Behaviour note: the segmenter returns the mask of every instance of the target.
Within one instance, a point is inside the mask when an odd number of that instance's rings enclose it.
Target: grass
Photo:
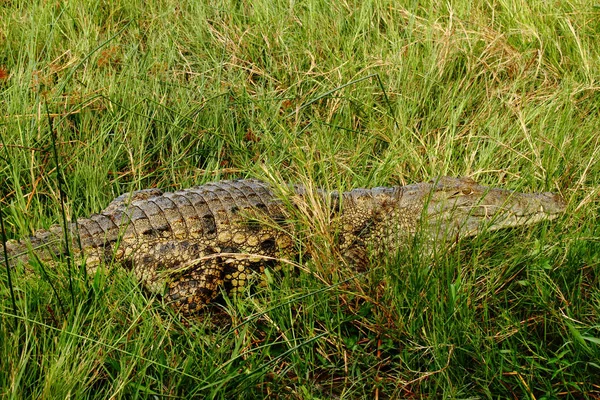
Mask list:
[[[473,398],[590,399],[600,397],[600,282],[599,272],[600,86],[599,6],[586,1],[421,1],[301,2],[173,1],[0,2],[0,206],[9,240],[62,221],[59,182],[64,193],[65,214],[69,220],[102,210],[118,194],[147,187],[181,188],[223,178],[254,177],[275,182],[301,182],[332,189],[406,184],[442,175],[468,175],[485,184],[520,190],[560,192],[570,203],[566,215],[553,223],[486,234],[429,258],[407,250],[374,263],[364,275],[340,267],[325,220],[298,215],[297,225],[314,256],[294,269],[268,275],[268,284],[221,302],[191,321],[181,320],[158,300],[147,295],[128,273],[116,267],[108,276],[87,279],[76,265],[56,265],[44,279],[13,270],[11,286],[3,267],[0,282],[0,397],[7,398],[135,398],[158,397],[247,398]],[[14,313],[9,289],[15,292],[17,309]]]

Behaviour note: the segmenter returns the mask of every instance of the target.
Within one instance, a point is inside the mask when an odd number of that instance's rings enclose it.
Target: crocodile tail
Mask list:
[[[20,264],[27,265],[36,260],[43,262],[50,262],[58,259],[67,254],[67,246],[65,246],[65,237],[63,228],[59,225],[53,225],[49,229],[36,231],[33,236],[25,239],[7,241],[8,264],[13,267]],[[93,253],[95,248],[102,252],[104,244],[115,240],[119,235],[119,225],[118,221],[122,215],[120,211],[114,213],[113,217],[100,214],[94,214],[89,218],[79,218],[77,222],[69,223],[68,250],[71,255],[81,254],[81,249],[86,249],[86,254]],[[1,260],[0,265],[5,264]],[[0,245],[0,252],[3,250]]]
[[[28,265],[33,258],[43,261],[50,261],[63,253],[62,227],[56,225],[47,230],[39,230],[32,236],[27,239],[17,240],[11,240],[6,242],[6,247],[9,264],[12,268],[20,264],[24,265]]]
[[[26,242],[22,240],[10,240],[5,242],[6,250],[8,257],[9,266],[13,267],[20,263],[27,264],[29,260],[29,252],[28,247]],[[6,260],[3,253],[1,255],[0,261],[1,259],[0,265],[4,266]],[[5,249],[0,248],[1,252]]]

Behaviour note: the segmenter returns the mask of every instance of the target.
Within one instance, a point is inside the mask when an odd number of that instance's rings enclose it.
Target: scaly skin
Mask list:
[[[102,265],[117,261],[128,267],[150,292],[163,295],[185,313],[192,313],[214,298],[222,288],[229,291],[241,289],[251,274],[264,272],[265,267],[277,265],[277,260],[293,258],[296,254],[291,225],[285,222],[291,207],[307,196],[307,189],[301,186],[291,187],[295,200],[286,205],[276,197],[268,184],[255,180],[217,182],[169,193],[154,189],[142,190],[116,198],[104,211],[70,225],[71,235],[71,250],[77,259],[83,258],[91,275]],[[437,181],[390,188],[357,189],[342,193],[318,190],[316,194],[329,206],[341,253],[348,262],[359,268],[367,266],[369,257],[395,251],[409,244],[417,233],[422,236],[426,251],[444,247],[464,237],[473,236],[484,229],[491,230],[524,225],[554,218],[564,211],[565,203],[559,196],[551,193],[527,194],[481,186],[469,178],[442,178]],[[64,251],[62,228],[53,225],[49,230],[39,231],[29,240],[8,242],[8,249],[13,263],[28,263],[32,250],[39,260],[50,262]]]

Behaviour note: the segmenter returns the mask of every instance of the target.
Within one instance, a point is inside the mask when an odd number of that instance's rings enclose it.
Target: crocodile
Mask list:
[[[164,192],[158,189],[147,189],[125,194],[117,198],[103,211],[69,224],[69,245],[73,259],[84,262],[89,273],[94,275],[101,266],[112,265],[116,262],[132,270],[134,275],[149,292],[160,295],[185,314],[195,313],[223,291],[239,291],[253,275],[263,273],[266,267],[275,267],[298,256],[298,245],[295,241],[292,213],[313,204],[326,210],[342,260],[357,268],[365,268],[370,259],[411,246],[415,238],[421,238],[422,250],[428,252],[447,247],[463,238],[476,235],[481,232],[525,225],[556,218],[565,210],[566,204],[559,195],[547,192],[530,194],[483,186],[468,178],[441,177],[432,181],[404,186],[355,189],[347,192],[327,191],[299,185],[286,185],[277,188],[256,179],[220,181],[173,192]],[[65,254],[64,232],[58,224],[40,231],[27,239],[8,241],[7,246],[11,266],[39,262],[54,262]]]

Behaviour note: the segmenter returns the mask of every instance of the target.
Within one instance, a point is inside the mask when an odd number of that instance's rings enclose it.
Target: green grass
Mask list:
[[[235,299],[226,299],[191,321],[183,321],[158,299],[148,296],[125,270],[115,268],[108,276],[85,279],[78,269],[59,264],[46,280],[11,271],[17,309],[14,313],[5,268],[0,275],[0,398],[143,398],[147,397],[274,398],[600,398],[600,134],[600,4],[583,1],[369,1],[331,2],[215,1],[6,1],[0,2],[0,204],[8,238],[18,238],[61,221],[61,203],[53,145],[55,139],[68,220],[99,211],[120,193],[147,187],[180,188],[222,178],[253,177],[278,182],[301,182],[334,189],[414,183],[440,175],[468,175],[483,183],[518,190],[560,192],[570,204],[564,217],[547,224],[486,234],[429,258],[407,250],[376,261],[365,275],[340,267],[326,223],[299,215],[297,225],[314,256],[295,269],[269,273],[268,286],[258,286]]]

